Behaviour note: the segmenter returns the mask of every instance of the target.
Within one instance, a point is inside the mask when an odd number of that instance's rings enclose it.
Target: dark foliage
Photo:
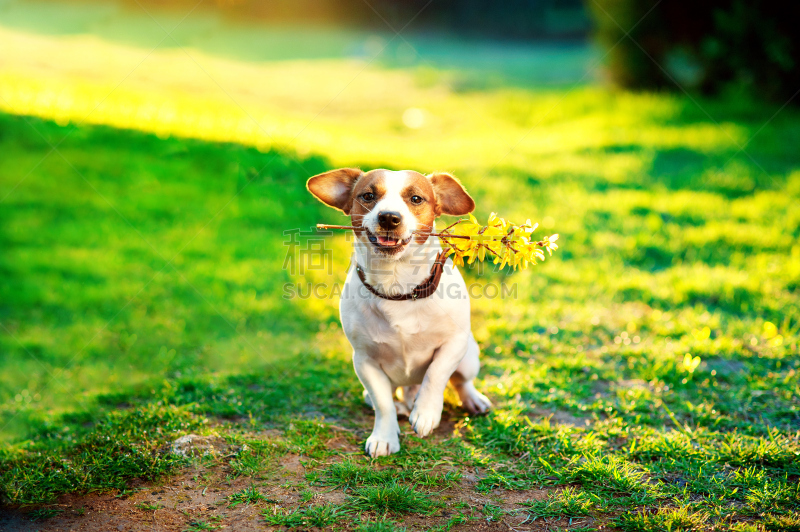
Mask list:
[[[615,83],[628,88],[697,88],[710,93],[716,93],[731,85],[746,88],[759,96],[782,103],[793,97],[800,88],[800,32],[796,31],[795,22],[800,14],[800,5],[790,2],[747,0],[712,0],[707,2],[639,0],[590,0],[587,4],[595,22],[598,40],[606,49],[609,74]]]

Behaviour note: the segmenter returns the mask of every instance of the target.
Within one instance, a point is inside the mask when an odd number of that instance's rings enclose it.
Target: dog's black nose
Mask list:
[[[389,231],[394,230],[399,226],[402,221],[402,217],[399,213],[390,211],[386,211],[378,214],[378,219],[380,227],[385,230]]]

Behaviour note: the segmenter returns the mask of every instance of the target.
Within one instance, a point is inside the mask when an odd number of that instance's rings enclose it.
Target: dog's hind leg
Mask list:
[[[419,385],[413,385],[409,386],[397,387],[396,394],[397,399],[395,403],[397,409],[398,415],[409,416],[413,408],[415,399],[420,387]]]
[[[463,408],[471,414],[482,414],[488,412],[492,405],[488,398],[476,390],[472,381],[477,377],[480,367],[479,352],[479,348],[473,336],[470,337],[466,353],[464,357],[456,370],[450,378],[450,382],[453,386],[458,394]]]
[[[401,387],[397,388],[396,393],[397,398],[394,402],[397,411],[397,415],[408,417],[413,407],[413,401],[419,386],[414,387]],[[374,410],[374,406],[371,398],[366,388],[362,393],[363,399],[368,407]],[[410,388],[414,388],[413,395],[405,391]]]

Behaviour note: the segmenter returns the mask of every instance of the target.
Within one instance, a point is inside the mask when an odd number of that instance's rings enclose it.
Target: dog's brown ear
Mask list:
[[[356,181],[363,173],[360,169],[350,168],[343,168],[330,171],[311,177],[307,182],[307,188],[314,196],[327,205],[343,211],[345,214],[349,214],[352,206],[352,189]]]
[[[436,213],[459,216],[473,211],[475,207],[475,203],[458,179],[447,173],[437,173],[429,176],[436,196]]]

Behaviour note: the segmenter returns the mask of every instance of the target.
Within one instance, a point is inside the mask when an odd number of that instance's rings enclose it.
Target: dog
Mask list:
[[[374,428],[365,445],[366,454],[373,457],[390,455],[400,450],[398,414],[407,416],[416,434],[424,438],[439,426],[442,414],[445,389],[449,381],[458,394],[462,407],[471,414],[484,414],[491,408],[491,402],[472,384],[480,369],[479,347],[471,331],[469,298],[466,285],[459,271],[451,264],[445,264],[440,238],[430,235],[435,229],[435,220],[440,214],[463,216],[475,209],[474,201],[455,177],[446,173],[426,175],[413,171],[373,170],[366,172],[353,168],[341,168],[311,177],[306,184],[310,193],[327,205],[349,215],[355,230],[354,256],[356,264],[349,272],[340,298],[340,317],[344,332],[352,347],[355,372],[364,388],[364,399],[375,411]]]

